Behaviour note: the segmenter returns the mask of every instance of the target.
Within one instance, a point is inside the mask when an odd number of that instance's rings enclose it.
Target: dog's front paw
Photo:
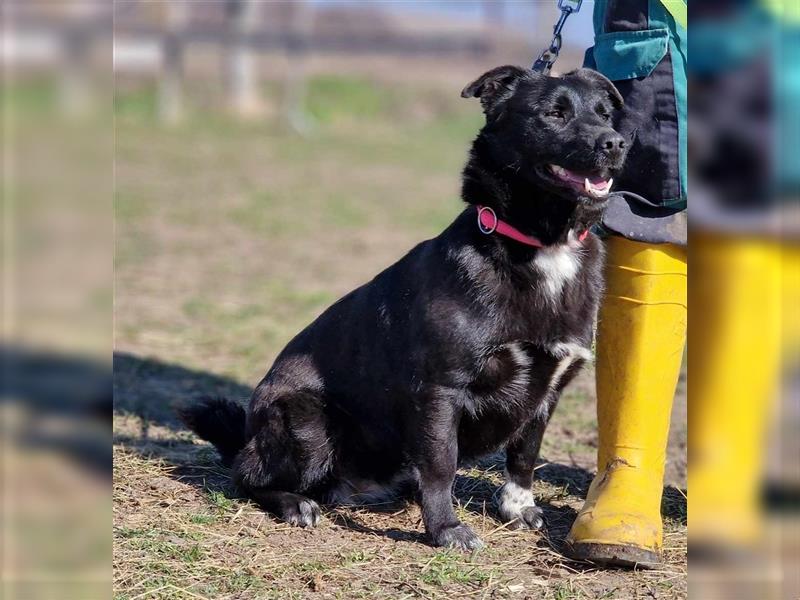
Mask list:
[[[484,545],[482,541],[469,526],[462,523],[455,526],[447,527],[441,530],[436,534],[432,536],[434,545],[462,550],[470,551],[482,548]]]
[[[520,509],[518,516],[512,518],[504,517],[503,520],[507,525],[507,529],[514,530],[526,529],[537,530],[543,527],[544,523],[542,509],[536,506],[527,506]]]
[[[544,524],[542,509],[536,506],[532,492],[512,482],[506,482],[498,492],[497,501],[498,512],[502,521],[508,524],[508,529],[540,529]]]
[[[321,511],[319,505],[314,501],[310,499],[301,497],[296,503],[287,505],[284,509],[282,516],[283,520],[292,525],[304,528],[317,526],[321,517]]]

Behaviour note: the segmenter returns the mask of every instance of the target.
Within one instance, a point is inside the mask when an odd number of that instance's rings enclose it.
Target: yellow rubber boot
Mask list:
[[[599,430],[598,473],[591,485],[584,505],[577,517],[567,538],[567,550],[573,557],[622,566],[655,564],[661,561],[662,523],[660,510],[666,449],[673,397],[679,374],[686,337],[687,309],[687,272],[685,248],[669,244],[651,245],[615,237],[607,240],[606,295],[599,314],[596,369],[598,426]]]
[[[690,547],[694,549],[732,551],[743,549],[758,542],[761,530],[760,497],[766,433],[780,371],[781,335],[781,242],[706,234],[692,237],[693,282],[691,293],[694,314],[701,315],[691,326],[689,429],[689,489],[692,499],[688,514]]]

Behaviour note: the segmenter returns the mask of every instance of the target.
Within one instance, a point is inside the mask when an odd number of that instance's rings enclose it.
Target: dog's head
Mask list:
[[[587,197],[600,200],[608,195],[612,179],[623,165],[629,144],[612,126],[613,113],[622,108],[623,100],[615,86],[604,76],[590,69],[579,69],[558,77],[551,77],[515,66],[502,66],[489,71],[463,89],[462,98],[479,97],[487,119],[481,135],[494,162],[535,185],[567,198]]]

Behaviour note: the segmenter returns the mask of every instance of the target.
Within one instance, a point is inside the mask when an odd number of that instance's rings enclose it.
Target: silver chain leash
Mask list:
[[[562,12],[553,29],[553,37],[549,47],[541,53],[532,66],[532,70],[548,74],[559,55],[562,44],[562,39],[561,32],[569,16],[580,11],[582,0],[558,0],[558,9]]]

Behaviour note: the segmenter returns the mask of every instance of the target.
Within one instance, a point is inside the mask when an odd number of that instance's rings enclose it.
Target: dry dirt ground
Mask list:
[[[153,91],[121,82],[116,102],[115,414],[114,473],[115,598],[122,600],[165,598],[677,598],[686,597],[685,402],[683,383],[678,393],[669,450],[664,502],[666,563],[658,570],[603,570],[562,557],[562,541],[585,495],[594,467],[596,444],[592,375],[588,370],[566,391],[545,439],[535,492],[545,510],[546,526],[542,532],[507,532],[495,518],[490,499],[502,475],[502,455],[460,472],[453,494],[459,515],[479,532],[488,547],[472,555],[432,548],[424,540],[418,507],[406,504],[327,510],[320,528],[309,532],[278,523],[235,492],[211,448],[188,433],[174,419],[172,405],[205,394],[224,394],[243,401],[284,344],[331,302],[401,256],[413,243],[436,234],[459,211],[459,175],[468,143],[480,124],[479,107],[458,98],[459,89],[440,83],[395,86],[350,74],[314,77],[308,105],[316,127],[306,140],[285,132],[270,121],[242,125],[204,108],[190,113],[184,125],[166,129],[155,122]]]

